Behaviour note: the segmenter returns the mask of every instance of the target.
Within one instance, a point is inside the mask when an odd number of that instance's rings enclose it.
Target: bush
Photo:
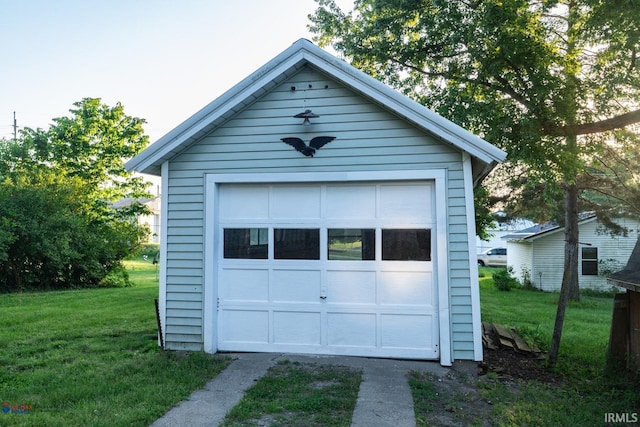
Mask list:
[[[116,288],[117,287],[128,287],[132,286],[129,276],[129,274],[123,265],[119,265],[111,271],[100,281],[99,285],[102,287]]]
[[[133,250],[138,247],[145,232],[136,222],[111,208],[105,203],[90,198],[82,181],[58,176],[52,172],[37,175],[28,179],[6,180],[0,183],[0,292],[11,292],[27,290],[41,290],[107,286],[127,282],[121,273],[121,261]],[[107,278],[110,272],[114,277]]]
[[[522,275],[520,283],[522,288],[526,290],[538,290],[538,289],[533,281],[531,277],[531,274],[529,270],[525,268],[523,268],[522,273]]]
[[[519,285],[518,281],[511,275],[513,270],[510,268],[505,269],[501,269],[493,273],[494,284],[498,290],[505,291],[509,291],[513,288],[517,288]]]

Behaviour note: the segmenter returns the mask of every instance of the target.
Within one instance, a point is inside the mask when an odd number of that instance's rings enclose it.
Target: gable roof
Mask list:
[[[564,227],[562,227],[558,224],[554,222],[546,222],[548,223],[539,224],[502,236],[502,239],[510,241],[519,241],[524,240],[529,241],[533,241],[543,237],[564,231]],[[582,216],[582,219],[579,219],[578,226],[597,220],[596,216],[590,213]]]
[[[427,132],[469,154],[472,158],[474,184],[480,182],[497,163],[505,159],[506,153],[484,140],[389,87],[330,54],[305,39],[300,39],[290,47],[179,125],[125,164],[126,169],[159,176],[162,163],[169,160],[187,147],[224,123],[234,115],[264,94],[298,72],[304,66],[311,65],[365,97],[417,126]]]

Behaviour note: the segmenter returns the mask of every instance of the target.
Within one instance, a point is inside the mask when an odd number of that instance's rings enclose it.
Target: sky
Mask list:
[[[69,116],[74,103],[88,97],[99,98],[107,105],[122,104],[127,115],[146,119],[145,131],[153,142],[161,137],[301,38],[313,39],[308,30],[308,16],[318,7],[314,0],[0,0],[0,138],[13,138],[14,113],[18,129],[26,127],[47,129],[55,117]],[[337,0],[343,10],[350,10],[354,0]]]

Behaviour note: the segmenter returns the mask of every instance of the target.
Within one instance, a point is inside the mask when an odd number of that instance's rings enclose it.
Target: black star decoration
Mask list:
[[[321,148],[328,143],[336,139],[336,137],[330,136],[319,136],[311,139],[309,145],[306,145],[302,139],[295,137],[289,137],[281,138],[282,141],[289,145],[290,145],[307,157],[313,157],[316,151]]]

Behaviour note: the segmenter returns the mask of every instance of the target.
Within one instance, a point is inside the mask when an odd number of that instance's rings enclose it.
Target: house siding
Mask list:
[[[166,279],[167,283],[166,346],[171,349],[202,349],[204,249],[205,174],[264,173],[268,178],[268,173],[371,171],[447,169],[447,199],[448,224],[437,224],[447,229],[450,269],[452,343],[454,359],[473,358],[473,343],[467,222],[465,211],[465,184],[461,152],[413,127],[401,118],[389,113],[378,105],[367,102],[357,93],[326,77],[311,67],[307,67],[226,122],[224,126],[211,132],[172,159],[168,166],[167,210],[168,214]],[[307,142],[311,137],[320,135],[336,136],[336,140],[322,148],[313,159],[305,157],[279,139],[290,136],[302,137]],[[312,120],[312,126],[302,128],[300,120],[291,117],[308,107],[322,117]]]
[[[508,241],[508,265],[512,267],[516,278],[521,281],[523,272],[526,268],[531,274],[531,279],[537,288],[547,291],[558,291],[561,287],[564,268],[564,230],[562,229],[522,241]],[[614,268],[611,272],[624,267],[638,238],[640,224],[636,221],[628,219],[619,219],[615,222],[629,229],[628,236],[611,236],[596,219],[579,223],[579,242],[578,278],[580,288],[598,289],[603,290],[609,287],[606,282],[605,271],[601,271],[599,275],[582,275],[581,247],[593,247],[598,249],[599,270],[602,270],[602,260],[614,260],[608,263]]]
[[[507,265],[512,268],[514,277],[518,279],[521,283],[525,272],[529,273],[533,278],[532,265],[532,247],[531,243],[524,241],[522,242],[518,241],[508,242],[507,259]]]

